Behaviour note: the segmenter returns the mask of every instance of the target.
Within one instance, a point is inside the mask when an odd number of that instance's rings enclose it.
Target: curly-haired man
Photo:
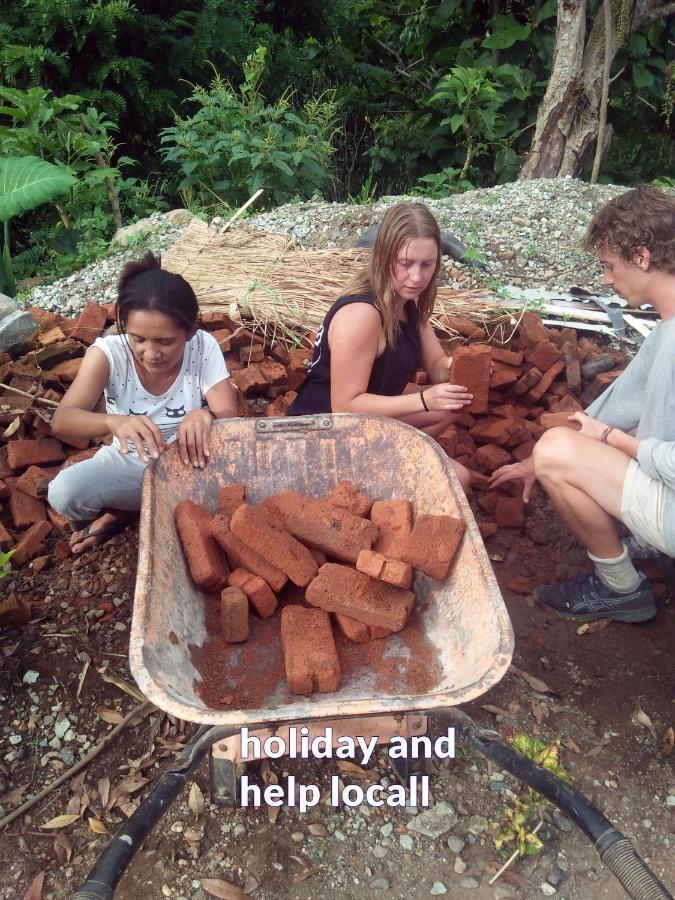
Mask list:
[[[628,543],[621,542],[616,521],[624,522],[636,540],[632,544],[654,548],[675,558],[675,200],[653,186],[639,186],[614,199],[599,211],[589,225],[585,246],[597,253],[604,270],[604,281],[633,308],[651,303],[661,320],[621,376],[583,412],[569,416],[581,424],[580,432],[564,427],[551,429],[542,436],[528,460],[498,469],[492,476],[492,487],[517,478],[525,480],[524,497],[527,502],[535,479],[543,486],[559,514],[586,548],[595,572],[537,589],[540,603],[562,616],[581,621],[604,618],[625,622],[643,622],[657,614],[650,581],[633,566]]]

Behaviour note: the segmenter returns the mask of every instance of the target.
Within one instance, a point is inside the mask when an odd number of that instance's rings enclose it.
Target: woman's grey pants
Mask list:
[[[142,477],[147,463],[142,462],[138,456],[122,453],[113,446],[105,445],[92,457],[62,470],[49,484],[48,501],[52,508],[72,522],[90,522],[106,508],[131,511],[140,510]]]

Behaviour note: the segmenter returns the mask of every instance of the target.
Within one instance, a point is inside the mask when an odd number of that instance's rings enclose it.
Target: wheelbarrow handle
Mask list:
[[[561,779],[497,739],[496,732],[482,732],[469,716],[459,710],[440,709],[430,713],[448,725],[453,726],[472,747],[542,795],[568,816],[593,842],[602,862],[608,867],[634,900],[673,900],[672,895],[641,858],[629,840],[620,832],[613,825],[593,803]]]

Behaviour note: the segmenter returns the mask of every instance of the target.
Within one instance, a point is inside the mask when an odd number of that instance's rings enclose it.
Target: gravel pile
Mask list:
[[[590,185],[577,179],[561,178],[512,183],[483,190],[471,191],[443,199],[423,199],[435,214],[442,229],[453,234],[468,246],[474,258],[486,264],[483,269],[445,257],[441,282],[457,288],[497,287],[510,285],[568,290],[572,285],[597,290],[601,285],[600,269],[594,257],[581,250],[580,243],[586,227],[595,211],[626,188],[613,185]],[[316,201],[285,205],[250,218],[246,224],[264,230],[290,234],[304,246],[312,248],[348,247],[375,223],[389,206],[409,197],[385,197],[367,206]],[[71,315],[79,311],[86,301],[108,302],[114,298],[116,279],[124,262],[140,254],[138,247],[108,256],[63,279],[36,288],[22,298],[26,304]],[[176,225],[168,215],[156,214],[150,220],[158,230],[148,236],[150,248],[162,251],[178,239],[187,225]]]

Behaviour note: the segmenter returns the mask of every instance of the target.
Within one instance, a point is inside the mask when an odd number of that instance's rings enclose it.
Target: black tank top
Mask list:
[[[385,347],[384,352],[375,358],[366,392],[387,396],[399,396],[419,367],[421,359],[421,346],[417,308],[413,301],[407,301],[404,309],[407,321],[400,323],[395,344],[392,348]],[[330,379],[331,355],[328,340],[328,330],[333,317],[343,307],[352,303],[366,303],[374,306],[374,299],[370,295],[355,296],[351,295],[339,298],[327,313],[316,337],[312,363],[295,399],[289,409],[289,415],[304,415],[331,412],[331,386]]]

